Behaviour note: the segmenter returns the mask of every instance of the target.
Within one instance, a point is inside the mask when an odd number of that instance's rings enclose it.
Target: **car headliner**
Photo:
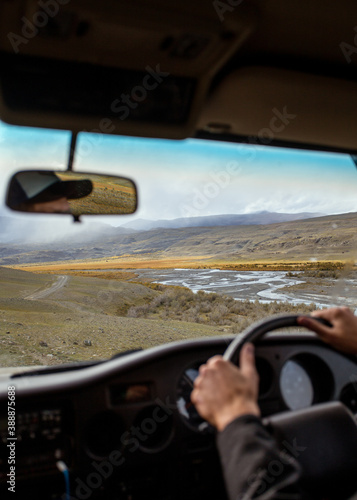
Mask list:
[[[193,136],[199,131],[209,131],[219,138],[225,134],[230,136],[268,138],[261,130],[268,129],[275,111],[297,116],[287,127],[276,127],[268,137],[269,143],[278,141],[335,150],[355,151],[357,100],[357,54],[355,21],[357,17],[357,4],[351,0],[307,0],[298,2],[290,0],[229,0],[168,2],[163,0],[144,1],[84,0],[49,0],[41,2],[16,0],[0,4],[0,46],[1,70],[0,118],[13,124],[82,130],[97,130],[100,115],[75,109],[62,113],[10,106],[2,89],[12,70],[8,59],[19,61],[24,57],[38,57],[58,62],[58,75],[64,74],[74,88],[78,83],[65,62],[85,63],[96,80],[95,88],[105,89],[107,82],[98,76],[99,68],[134,70],[145,73],[148,67],[195,82],[195,90],[184,122],[169,124],[111,117],[117,134],[174,138]],[[29,59],[34,71],[38,70],[38,59]],[[21,91],[26,92],[26,81]]]

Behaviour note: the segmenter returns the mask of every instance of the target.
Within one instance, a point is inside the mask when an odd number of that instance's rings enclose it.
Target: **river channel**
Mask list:
[[[237,300],[261,301],[267,303],[274,301],[281,302],[289,302],[296,305],[303,303],[313,303],[318,307],[328,307],[334,305],[347,305],[353,308],[357,306],[357,278],[332,280],[307,280],[296,272],[294,277],[289,277],[285,271],[224,271],[216,269],[176,269],[158,270],[144,269],[136,271],[140,278],[149,279],[157,283],[174,286],[175,285],[187,287],[196,293],[200,290],[224,294],[232,297]]]

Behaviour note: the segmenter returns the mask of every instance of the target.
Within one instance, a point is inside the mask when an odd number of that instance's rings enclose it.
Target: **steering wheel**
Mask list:
[[[303,488],[315,498],[325,498],[340,500],[349,498],[357,489],[357,422],[351,412],[341,402],[332,402],[315,405],[301,410],[284,412],[265,419],[263,423],[267,429],[275,438],[281,451],[287,443],[295,443],[305,450],[296,457],[302,468],[301,484]],[[234,339],[224,353],[223,358],[238,365],[239,355],[244,343],[251,342],[255,344],[267,333],[280,328],[301,326],[297,322],[299,315],[277,316],[257,323],[245,329],[242,335]],[[323,319],[313,318],[328,326],[332,326],[329,322]]]
[[[298,315],[286,315],[282,316],[276,316],[269,319],[258,322],[245,329],[240,336],[234,339],[226,350],[223,356],[224,359],[232,362],[238,365],[240,352],[244,344],[249,342],[254,344],[267,333],[285,327],[301,327],[297,321],[300,316]],[[312,318],[327,326],[332,326],[330,322],[321,318]]]

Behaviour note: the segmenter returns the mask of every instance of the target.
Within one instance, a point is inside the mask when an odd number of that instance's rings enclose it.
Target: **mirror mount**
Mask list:
[[[75,154],[77,139],[78,134],[77,133],[72,131],[71,136],[71,140],[69,153],[67,169],[69,171],[73,171],[74,154]]]

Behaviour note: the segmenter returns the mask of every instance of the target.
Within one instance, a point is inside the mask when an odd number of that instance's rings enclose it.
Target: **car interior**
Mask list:
[[[33,201],[51,203],[51,195],[39,197],[34,182],[75,200],[71,223],[79,232],[81,224],[72,224],[86,214],[131,214],[141,205],[139,176],[130,176],[130,168],[113,174],[99,164],[96,171],[76,171],[76,156],[84,133],[110,140],[119,137],[180,142],[199,139],[200,143],[288,151],[357,158],[357,4],[350,0],[300,0],[202,0],[173,2],[160,0],[4,0],[0,4],[0,120],[7,126],[54,130],[69,133],[64,167],[49,169],[30,161],[24,170],[17,165],[4,173],[5,186],[2,203],[8,212],[55,212],[63,209],[34,208]],[[282,450],[298,444],[296,456],[302,467],[304,487],[312,499],[349,499],[357,492],[357,357],[334,349],[306,330],[297,330],[297,312],[272,320],[268,314],[262,322],[236,331],[217,327],[211,336],[157,341],[157,345],[143,350],[130,345],[105,359],[86,359],[62,363],[2,366],[0,372],[0,489],[16,493],[16,498],[130,500],[227,499],[220,462],[215,444],[215,430],[199,416],[189,397],[200,365],[218,353],[237,363],[239,350],[246,341],[256,342],[256,362],[260,378],[259,404],[264,422]],[[351,279],[346,275],[343,289],[338,291],[342,303],[356,308]],[[311,192],[315,187],[323,190],[327,176],[301,179]],[[101,198],[103,185],[108,197],[94,209],[80,201],[81,197]],[[1,243],[0,268],[18,264]],[[355,238],[352,214],[346,246]],[[10,328],[3,323],[0,338],[5,344]],[[174,203],[175,186],[162,185]],[[326,190],[325,204],[333,204],[332,196]],[[263,189],[268,196],[271,185],[268,181]],[[356,260],[347,264],[353,274]],[[187,286],[183,278],[174,285]],[[330,225],[323,236],[330,239]]]

